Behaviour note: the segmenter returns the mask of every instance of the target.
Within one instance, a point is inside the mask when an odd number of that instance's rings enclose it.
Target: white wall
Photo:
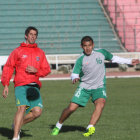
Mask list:
[[[0,75],[2,72],[2,66],[6,63],[8,56],[0,56]]]
[[[56,64],[56,69],[58,69],[58,64],[74,64],[76,60],[79,55],[80,54],[61,54],[57,55],[53,54],[55,55],[46,55],[46,56],[48,60],[49,64]],[[140,61],[140,52],[125,52],[123,53],[113,53],[113,55],[114,55],[126,58],[132,58],[139,59]],[[2,72],[2,66],[6,63],[8,56],[0,56],[0,75]]]
[[[56,69],[58,69],[58,64],[74,64],[75,62],[75,61],[79,55],[80,54],[61,54],[57,55],[53,54],[55,55],[46,55],[47,59],[50,65],[51,64],[55,64],[56,65]],[[0,56],[0,76],[2,72],[2,66],[6,63],[8,56]]]

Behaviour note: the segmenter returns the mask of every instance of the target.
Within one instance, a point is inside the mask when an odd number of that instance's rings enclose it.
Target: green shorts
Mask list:
[[[40,91],[37,87],[29,86],[17,86],[19,87],[15,87],[15,92],[16,102],[16,106],[20,106],[25,105],[27,106],[26,111],[26,113],[29,113],[33,108],[38,106],[38,107],[42,108],[43,107],[42,102],[41,96],[40,95]]]
[[[103,88],[91,89],[90,90],[82,88],[83,87],[78,87],[77,90],[76,90],[74,95],[72,99],[71,98],[71,102],[72,102],[84,107],[84,105],[85,107],[87,103],[91,96],[92,100],[92,102],[93,102],[98,99],[101,98],[107,99],[105,98],[107,98],[106,93],[106,89],[104,86]]]

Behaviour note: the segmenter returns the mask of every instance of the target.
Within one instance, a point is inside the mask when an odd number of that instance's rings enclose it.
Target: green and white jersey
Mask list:
[[[88,56],[83,53],[77,60],[74,66],[72,74],[76,76],[77,74],[80,78],[80,84],[79,86],[86,89],[95,89],[103,87],[105,83],[105,69],[104,60],[108,60],[110,61],[112,59],[113,55],[109,52],[103,49],[98,49],[100,50],[96,50],[92,51],[91,55]]]

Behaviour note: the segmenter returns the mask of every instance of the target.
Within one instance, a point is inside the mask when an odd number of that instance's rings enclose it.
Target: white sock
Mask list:
[[[94,127],[94,125],[89,124],[87,127],[88,130],[90,127]]]
[[[18,138],[14,138],[11,140],[20,140]]]
[[[56,127],[59,129],[61,129],[61,128],[63,124],[60,124],[59,121],[56,123]]]

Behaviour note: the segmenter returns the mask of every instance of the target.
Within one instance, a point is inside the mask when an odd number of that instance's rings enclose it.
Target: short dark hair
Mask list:
[[[28,29],[25,30],[25,35],[28,36],[28,35],[31,30],[35,30],[37,34],[38,37],[38,29],[36,27],[30,26],[26,28]]]
[[[94,42],[93,40],[92,37],[88,36],[84,36],[81,40],[81,46],[83,46],[83,42],[92,41],[93,44]]]

